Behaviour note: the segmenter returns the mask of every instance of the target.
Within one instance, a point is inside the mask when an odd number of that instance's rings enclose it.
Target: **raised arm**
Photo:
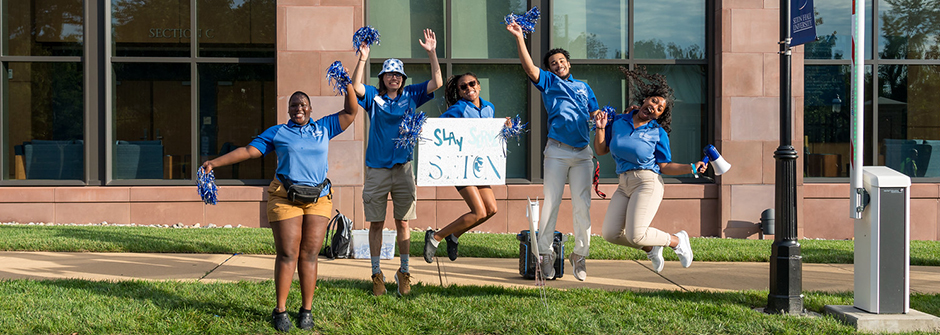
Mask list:
[[[338,113],[339,122],[342,130],[345,130],[353,123],[360,108],[357,102],[356,97],[354,93],[354,84],[351,83],[346,86],[347,92],[344,102],[344,110]]]
[[[430,93],[443,86],[443,80],[439,62],[436,53],[436,34],[430,29],[424,29],[424,41],[419,40],[419,44],[427,51],[431,66],[432,77],[427,86],[427,92]]]
[[[206,173],[210,173],[214,167],[221,167],[241,162],[253,158],[258,158],[262,156],[261,152],[256,148],[250,145],[248,146],[238,148],[224,155],[211,160],[207,161],[202,164],[202,167]]]
[[[609,144],[606,143],[606,128],[608,121],[606,113],[594,113],[593,115],[596,127],[595,133],[594,144],[594,150],[596,155],[599,156],[609,153]]]
[[[359,48],[359,58],[356,66],[353,73],[352,82],[354,88],[355,96],[358,97],[363,97],[365,93],[365,87],[363,83],[362,85],[363,74],[367,65],[368,60],[370,51],[370,47],[368,44],[362,43]]]
[[[671,163],[659,163],[661,173],[668,175],[680,175],[692,173],[694,172],[692,164],[686,164],[670,162]],[[694,163],[694,169],[701,173],[705,172],[707,164],[701,161],[697,161],[699,162]]]
[[[526,45],[525,42],[523,32],[521,27],[518,23],[514,22],[507,25],[506,29],[515,36],[516,40],[518,56],[521,64],[528,77],[534,82],[538,82],[540,72],[538,67],[534,65]]]

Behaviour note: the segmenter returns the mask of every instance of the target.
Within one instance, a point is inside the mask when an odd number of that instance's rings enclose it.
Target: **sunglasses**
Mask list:
[[[471,81],[465,84],[460,84],[459,87],[462,90],[467,90],[469,86],[470,87],[476,87],[476,86],[478,82],[476,81]]]

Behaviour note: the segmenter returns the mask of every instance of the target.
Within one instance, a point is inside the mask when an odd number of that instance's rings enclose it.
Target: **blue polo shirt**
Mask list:
[[[599,109],[594,93],[588,84],[575,79],[570,74],[567,79],[562,79],[551,72],[540,69],[539,83],[532,82],[542,94],[543,103],[547,112],[548,122],[548,137],[574,147],[583,147],[589,144],[590,130],[588,124],[591,112]]]
[[[666,163],[671,162],[671,154],[668,134],[655,119],[638,128],[634,128],[633,117],[634,112],[616,115],[605,129],[605,140],[617,165],[616,170],[617,175],[630,170],[651,170],[660,174],[659,163]]]
[[[480,98],[481,106],[479,109],[472,102],[464,99],[461,99],[447,109],[441,116],[443,118],[491,118],[495,117],[495,106],[491,103]]]
[[[297,124],[290,120],[285,124],[276,125],[269,128],[249,143],[264,155],[274,150],[277,155],[277,166],[275,177],[280,174],[287,176],[293,183],[301,185],[314,186],[323,182],[327,176],[328,166],[328,141],[343,131],[340,124],[337,114],[332,114],[315,121],[311,121],[302,126]],[[329,188],[325,188],[320,195],[325,196],[329,194]]]
[[[406,148],[396,148],[394,139],[400,137],[399,129],[404,113],[409,110],[415,110],[434,97],[433,93],[427,93],[428,81],[406,86],[401,94],[394,99],[390,99],[387,95],[378,96],[378,88],[365,84],[365,94],[359,99],[359,103],[368,114],[371,123],[369,131],[369,137],[365,160],[366,166],[373,168],[392,168],[395,164],[404,163],[412,160],[412,156]]]

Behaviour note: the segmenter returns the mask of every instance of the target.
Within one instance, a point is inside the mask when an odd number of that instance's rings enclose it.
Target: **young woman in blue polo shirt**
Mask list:
[[[380,255],[383,229],[385,225],[387,200],[391,193],[401,265],[395,274],[399,295],[407,295],[410,291],[410,274],[409,270],[410,236],[408,221],[415,219],[416,188],[411,160],[413,155],[407,148],[396,148],[394,139],[399,137],[399,127],[403,116],[406,112],[413,111],[434,97],[432,92],[444,85],[436,51],[436,37],[432,30],[424,29],[424,41],[418,41],[426,51],[430,61],[432,79],[421,83],[405,86],[406,75],[401,61],[397,59],[386,59],[379,74],[379,88],[362,84],[364,69],[369,56],[370,48],[366,43],[359,46],[359,60],[353,74],[352,80],[359,103],[365,110],[370,121],[369,136],[365,158],[366,170],[362,193],[365,220],[370,222],[369,240],[372,266],[373,295],[381,295],[386,292],[384,276],[380,268]]]
[[[258,158],[268,153],[276,152],[278,161],[275,177],[268,188],[267,216],[273,233],[276,251],[275,276],[276,306],[272,313],[272,323],[277,330],[286,332],[292,327],[287,313],[286,303],[295,268],[299,273],[302,302],[298,315],[299,328],[310,330],[313,326],[311,307],[317,279],[317,258],[323,244],[332,209],[331,186],[327,177],[329,140],[343,132],[354,120],[359,109],[354,94],[347,94],[343,110],[323,117],[315,121],[310,120],[311,109],[310,98],[304,93],[298,91],[291,95],[288,108],[289,121],[269,128],[245,146],[202,164],[206,174],[215,168],[237,163],[252,158]],[[288,201],[285,183],[307,186],[319,186],[323,189],[315,202]],[[351,84],[345,89],[351,93],[353,89]]]
[[[470,212],[462,215],[446,226],[435,232],[433,229],[428,229],[425,235],[424,258],[427,263],[431,263],[440,242],[446,239],[448,256],[451,261],[456,260],[457,255],[458,238],[464,233],[481,224],[497,213],[497,206],[495,196],[490,186],[456,186],[457,190],[470,208]],[[449,108],[440,116],[444,118],[495,118],[495,108],[493,104],[483,99],[479,95],[482,88],[476,75],[470,72],[459,75],[455,75],[448,79],[445,88],[445,100]]]
[[[667,246],[675,251],[683,267],[689,267],[694,259],[687,232],[681,231],[672,235],[650,226],[663,198],[664,188],[661,174],[676,175],[705,172],[706,163],[681,164],[672,162],[669,140],[671,118],[674,96],[663,75],[649,75],[643,70],[632,71],[620,67],[628,79],[633,81],[636,95],[642,106],[631,106],[629,113],[617,115],[609,122],[606,113],[595,114],[596,129],[594,140],[595,152],[599,155],[611,153],[617,165],[616,171],[619,176],[619,184],[609,203],[602,230],[603,239],[613,243],[640,249],[646,252],[656,273],[662,271],[664,264],[662,249]]]
[[[543,207],[540,215],[539,232],[549,232],[538,236],[538,249],[541,254],[541,268],[545,279],[553,279],[556,275],[554,270],[555,256],[551,249],[560,204],[566,181],[570,183],[574,235],[575,239],[573,251],[570,255],[574,277],[583,282],[586,278],[585,260],[589,253],[591,231],[590,210],[591,195],[590,190],[594,170],[593,153],[590,147],[589,120],[599,109],[593,90],[584,82],[574,79],[570,72],[569,53],[563,49],[551,49],[544,55],[543,64],[549,71],[541,69],[534,65],[526,46],[521,26],[515,22],[507,25],[507,30],[515,36],[519,58],[525,73],[542,94],[543,103],[547,113],[548,131],[548,141],[543,152],[544,156]]]

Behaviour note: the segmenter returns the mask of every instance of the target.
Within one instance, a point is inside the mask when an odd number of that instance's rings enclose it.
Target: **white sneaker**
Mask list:
[[[572,265],[572,270],[574,277],[580,281],[584,281],[586,278],[586,270],[585,257],[571,252],[570,257],[570,261]]]
[[[651,261],[653,269],[655,272],[659,273],[663,270],[664,266],[664,259],[662,255],[663,246],[654,246],[651,251],[647,252],[647,258]]]
[[[540,267],[542,275],[544,280],[551,280],[555,278],[555,256],[554,252],[549,254],[541,255],[540,258]]]
[[[678,245],[674,249],[675,252],[679,259],[682,266],[688,268],[691,264],[693,260],[693,252],[691,247],[689,238],[687,233],[683,230],[675,234],[678,239]]]

